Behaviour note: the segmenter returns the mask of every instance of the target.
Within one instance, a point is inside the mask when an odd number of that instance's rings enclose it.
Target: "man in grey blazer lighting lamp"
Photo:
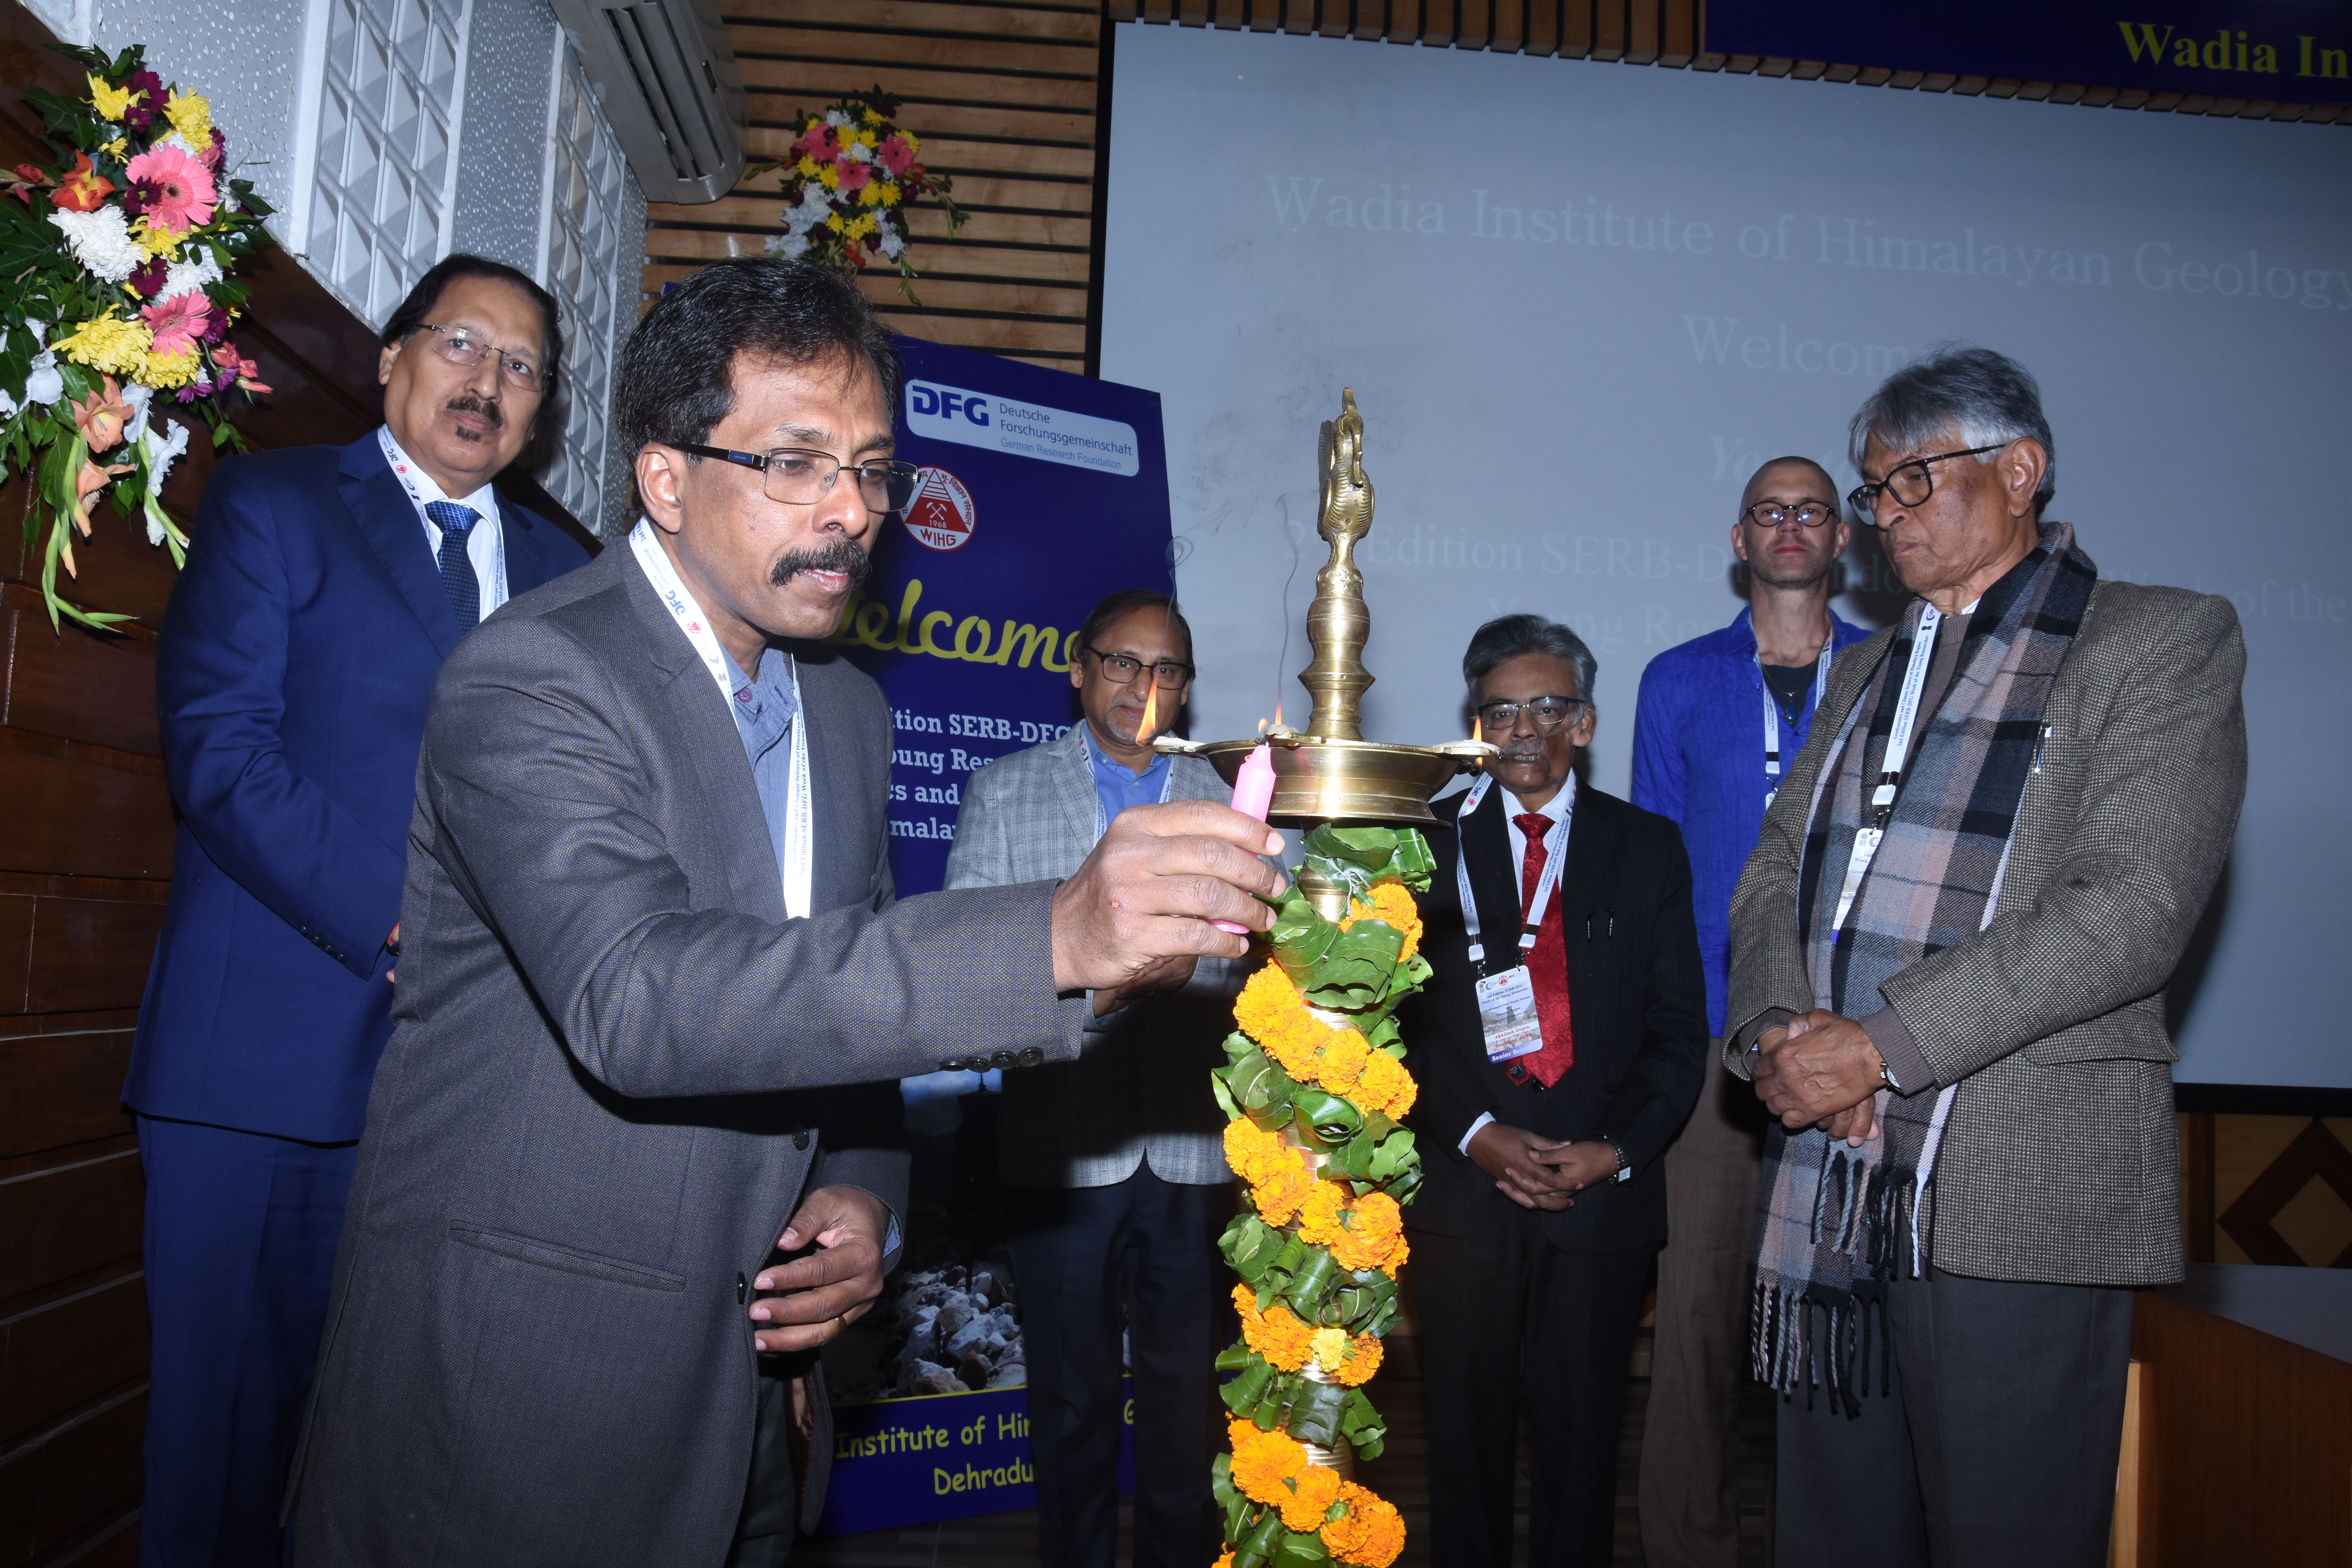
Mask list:
[[[1102,1037],[1076,1060],[1005,1072],[1000,1146],[1027,1366],[1027,1398],[1045,1568],[1111,1568],[1116,1548],[1122,1296],[1126,1300],[1136,1428],[1134,1560],[1139,1568],[1199,1568],[1217,1554],[1209,1483],[1223,1311],[1216,1237],[1234,1210],[1219,1110],[1209,1088],[1244,965],[1211,957],[1162,976],[1181,990],[1140,1001],[1103,1023]],[[1070,664],[1082,717],[1063,737],[995,761],[971,779],[945,877],[949,889],[995,887],[1068,876],[1128,809],[1158,801],[1225,800],[1231,792],[1204,760],[1156,754],[1150,743],[1177,721],[1194,675],[1190,628],[1164,594],[1132,588],[1105,597],[1080,629]]]
[[[442,669],[417,773],[394,1036],[376,1079],[343,1236],[314,1405],[293,1480],[293,1550],[299,1563],[773,1563],[820,1510],[831,1439],[820,1382],[760,1379],[755,1354],[818,1347],[877,1296],[904,1192],[904,1156],[855,1146],[860,1086],[960,1064],[974,1040],[1033,1063],[1075,1057],[1086,1021],[1171,962],[1246,951],[1212,919],[1265,929],[1278,836],[1223,806],[1192,801],[1127,812],[1066,879],[894,901],[886,853],[890,716],[875,683],[823,648],[910,472],[891,458],[898,369],[887,336],[847,281],[798,263],[753,258],[709,266],[655,304],[620,356],[614,411],[645,514],[628,541],[486,621]],[[782,1427],[793,1456],[754,1455],[755,1435]]]
[[[2244,791],[2243,639],[2226,599],[2102,578],[2068,524],[2050,520],[2055,445],[2032,375],[1998,353],[1950,347],[1889,377],[1852,421],[1851,454],[1865,482],[1850,499],[1915,597],[1897,624],[1839,655],[1807,742],[1773,805],[1732,901],[1727,1058],[1779,1120],[1767,1148],[1755,1328],[1759,1375],[1780,1387],[1776,1559],[1785,1566],[1864,1556],[1891,1568],[2102,1564],[2106,1557],[2136,1289],[2181,1279],[2178,1153],[2163,991],[2203,911],[2231,843]]]

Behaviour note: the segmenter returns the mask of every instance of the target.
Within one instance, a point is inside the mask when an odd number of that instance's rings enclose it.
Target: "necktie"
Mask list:
[[[480,620],[478,581],[467,550],[468,532],[479,520],[479,513],[457,502],[439,500],[426,503],[425,513],[443,531],[437,563],[448,598],[461,624],[469,627]]]
[[[1507,1072],[1514,1082],[1524,1083],[1531,1077],[1548,1089],[1574,1064],[1573,1040],[1567,973],[1561,889],[1556,886],[1540,924],[1536,945],[1527,957],[1543,1040],[1541,1050],[1507,1064]],[[1530,812],[1513,817],[1526,839],[1521,893],[1523,916],[1531,903],[1549,855],[1544,839],[1554,825],[1551,817]]]

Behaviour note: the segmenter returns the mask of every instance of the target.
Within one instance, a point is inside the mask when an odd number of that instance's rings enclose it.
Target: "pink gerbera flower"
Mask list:
[[[154,342],[150,354],[159,358],[197,348],[209,325],[209,300],[201,290],[192,290],[142,308],[142,314],[153,333]]]
[[[894,133],[883,141],[877,153],[878,160],[893,176],[902,175],[913,160],[913,153],[902,137]]]
[[[131,159],[124,171],[130,189],[124,205],[135,215],[144,215],[152,231],[178,234],[211,222],[217,200],[214,178],[200,162],[177,147],[157,145]]]
[[[871,177],[871,167],[863,162],[844,158],[837,163],[841,189],[855,193],[867,185]]]

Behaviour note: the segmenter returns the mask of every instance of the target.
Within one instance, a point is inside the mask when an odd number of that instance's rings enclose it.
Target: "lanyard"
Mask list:
[[[499,531],[495,495],[478,490],[487,505],[479,508],[469,507],[471,498],[462,500],[448,497],[434,485],[435,495],[428,497],[419,483],[414,463],[384,425],[377,426],[379,447],[394,474],[408,494],[420,521],[437,532],[442,531],[425,510],[429,500],[454,500],[477,511],[481,520],[477,528],[488,526],[491,543],[491,581],[485,588],[481,604],[483,616],[503,605],[509,595],[501,534]],[[467,555],[471,558],[471,539],[467,542]]]
[[[1898,792],[1934,650],[1937,632],[1942,617],[1934,605],[1927,605],[1915,639],[1882,765],[1881,777],[1872,795],[1870,826],[1857,830],[1832,925],[1832,940],[1841,931],[1883,837]]]
[[[1783,771],[1780,754],[1779,711],[1771,689],[1763,679],[1759,650],[1755,659],[1762,699],[1765,732],[1766,776],[1765,805],[1768,811],[1776,796]],[[1824,696],[1833,654],[1835,630],[1833,625],[1819,653],[1811,705],[1816,712]]]
[[[730,664],[699,607],[680,581],[648,522],[641,518],[629,535],[631,548],[656,593],[713,678],[731,723],[734,700]],[[787,916],[797,919],[808,917],[812,903],[813,821],[805,707],[801,704],[796,662],[792,665],[794,700],[785,863],[781,870]]]
[[[1078,727],[1088,761],[1090,787],[1097,784],[1096,771],[1101,762],[1092,744],[1090,732],[1082,720]],[[1108,824],[1107,808],[1102,800],[1099,788],[1096,787],[1096,817],[1095,840],[1098,843],[1107,832]],[[1174,761],[1173,756],[1163,759],[1167,762],[1159,804],[1167,804],[1172,789]]]
[[[1522,956],[1535,947],[1539,928],[1554,889],[1559,884],[1564,862],[1564,847],[1574,804],[1575,780],[1572,773],[1562,789],[1560,816],[1544,839],[1548,858],[1524,917],[1518,948]],[[1466,867],[1466,856],[1457,847],[1456,864],[1458,886],[1468,943],[1468,958],[1483,971],[1485,959],[1478,913]],[[1493,780],[1484,773],[1473,784],[1455,819],[1462,829],[1481,804]],[[1466,839],[1466,833],[1457,830],[1457,840]]]

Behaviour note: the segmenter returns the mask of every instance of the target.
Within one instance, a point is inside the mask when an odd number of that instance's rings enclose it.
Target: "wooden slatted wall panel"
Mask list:
[[[922,138],[924,163],[954,177],[956,199],[970,219],[951,240],[937,208],[912,209],[919,309],[898,294],[895,272],[877,265],[863,285],[893,330],[1078,372],[1087,360],[1101,12],[1093,5],[982,4],[971,0],[731,0],[727,16],[730,38],[750,93],[752,156],[780,156],[793,137],[793,113],[818,110],[845,91],[879,86],[903,101],[898,121]],[[715,258],[763,254],[765,238],[781,228],[780,174],[772,172],[711,205],[651,206],[644,286],[648,304],[663,284]]]
[[[1386,41],[1817,79],[1900,89],[2231,117],[2352,124],[2352,109],[2090,86],[1894,70],[1829,62],[1703,53],[1703,0],[1107,0],[1112,19]]]

